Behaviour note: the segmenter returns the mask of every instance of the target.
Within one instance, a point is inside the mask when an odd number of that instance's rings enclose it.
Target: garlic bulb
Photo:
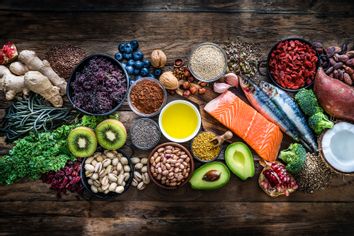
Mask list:
[[[223,93],[228,90],[228,89],[232,87],[231,85],[224,83],[214,83],[213,87],[214,91],[214,92],[219,93]]]

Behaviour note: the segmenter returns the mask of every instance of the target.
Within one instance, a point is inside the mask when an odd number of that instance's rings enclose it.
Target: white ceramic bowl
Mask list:
[[[176,100],[174,101],[173,101],[164,106],[160,113],[159,118],[159,126],[162,133],[167,139],[174,142],[181,143],[189,141],[195,137],[198,133],[200,129],[201,125],[201,116],[197,107],[190,102],[183,100]],[[166,109],[172,105],[174,105],[175,104],[184,104],[192,108],[194,111],[197,117],[197,124],[196,128],[193,133],[189,136],[185,138],[181,139],[176,138],[172,137],[169,135],[167,133],[164,129],[162,125],[162,117]]]

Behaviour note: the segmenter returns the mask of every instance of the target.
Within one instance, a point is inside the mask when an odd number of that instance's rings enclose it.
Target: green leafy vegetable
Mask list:
[[[300,144],[296,143],[293,143],[286,149],[280,152],[280,154],[279,158],[286,163],[286,168],[289,172],[294,173],[298,173],[303,167],[305,163],[306,159],[306,151],[304,147]]]
[[[67,138],[71,130],[79,126],[85,126],[94,128],[103,120],[108,117],[97,117],[84,115],[80,121],[76,120],[76,123],[69,125],[63,125],[53,131],[39,132],[38,133],[32,132],[28,135],[16,141],[15,142],[15,146],[10,150],[9,154],[0,158],[0,184],[11,184],[25,178],[33,180],[39,179],[41,175],[50,171],[57,171],[64,167],[68,160],[74,160],[75,158],[69,151],[67,148]],[[119,118],[119,113],[110,116],[110,118]]]
[[[295,100],[298,104],[303,112],[308,116],[311,116],[319,112],[323,112],[323,110],[320,106],[314,93],[313,90],[309,89],[305,89],[303,88],[298,91],[295,96]]]
[[[75,125],[64,125],[51,132],[49,131],[36,134],[33,133],[15,142],[14,149],[10,150],[9,155],[0,158],[0,184],[11,184],[24,178],[35,180],[40,178],[41,174],[51,171],[56,171],[64,167],[67,161],[75,159],[66,149],[66,138],[69,132]]]
[[[318,112],[310,117],[309,120],[309,126],[313,129],[316,134],[318,134],[322,133],[323,130],[332,128],[334,125],[334,123],[333,122],[329,120],[327,116],[321,112]]]

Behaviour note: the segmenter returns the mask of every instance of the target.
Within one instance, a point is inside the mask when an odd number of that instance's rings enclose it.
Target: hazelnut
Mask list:
[[[207,86],[207,82],[199,82],[199,85],[203,87]]]
[[[184,76],[188,78],[191,74],[190,73],[189,69],[188,68],[184,68]]]
[[[191,93],[193,95],[197,93],[198,89],[196,86],[191,86],[191,88],[189,90]]]
[[[169,90],[174,90],[178,88],[179,84],[178,80],[175,76],[172,71],[167,71],[160,75],[159,80],[164,87]]]
[[[193,76],[189,76],[188,79],[188,81],[192,83],[193,81],[194,83],[194,77]]]
[[[201,95],[205,94],[206,90],[205,88],[200,88],[198,91],[199,94]]]
[[[189,90],[187,90],[183,92],[183,96],[185,97],[189,97],[191,93]]]
[[[185,81],[185,83],[184,81],[182,85],[183,89],[185,89],[185,90],[190,88],[190,83],[187,81]]]
[[[165,54],[162,50],[153,50],[151,54],[151,63],[153,67],[157,68],[161,68],[165,66],[167,61],[167,58]]]

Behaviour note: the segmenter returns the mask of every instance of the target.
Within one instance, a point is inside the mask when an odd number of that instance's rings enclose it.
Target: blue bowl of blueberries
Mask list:
[[[162,74],[162,70],[158,68],[152,68],[149,59],[144,58],[144,54],[139,48],[139,44],[137,40],[133,40],[128,42],[123,42],[118,45],[118,52],[114,56],[116,60],[120,62],[125,69],[129,77],[130,84],[131,84],[144,77],[157,78]]]

